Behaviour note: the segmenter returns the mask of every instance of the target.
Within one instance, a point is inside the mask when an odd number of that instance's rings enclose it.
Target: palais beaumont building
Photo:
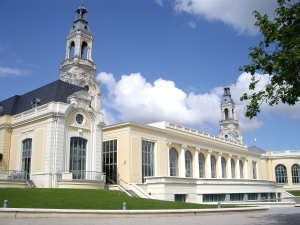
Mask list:
[[[87,10],[81,5],[76,11],[76,17],[66,39],[65,58],[60,65],[59,79],[22,95],[17,95],[0,101],[0,187],[74,188],[121,190],[145,198],[199,203],[222,201],[260,201],[287,196],[286,190],[300,190],[300,151],[289,151],[267,152],[257,147],[247,147],[243,142],[243,138],[235,112],[235,105],[232,99],[229,86],[224,87],[224,93],[220,108],[220,130],[217,136],[212,135],[177,124],[164,121],[151,124],[143,124],[131,121],[105,126],[100,104],[101,93],[99,83],[94,81],[96,66],[92,59],[93,36],[88,25]]]

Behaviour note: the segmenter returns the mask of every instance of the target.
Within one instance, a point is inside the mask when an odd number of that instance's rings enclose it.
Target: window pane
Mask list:
[[[199,153],[198,157],[199,165],[199,178],[204,178],[205,176],[205,163],[204,158],[202,153]]]
[[[276,182],[278,183],[287,184],[288,182],[287,175],[287,171],[285,166],[281,164],[280,164],[276,166],[275,169]]]
[[[178,172],[178,158],[176,150],[173,148],[171,148],[169,152],[170,170],[170,176],[177,176]]]
[[[215,157],[211,155],[211,178],[215,178],[216,176],[216,170],[215,172],[216,166],[216,162]]]
[[[103,142],[104,148],[103,155],[103,172],[107,173],[106,174],[106,182],[109,183],[117,183],[117,139],[114,140],[106,141]]]
[[[155,143],[143,140],[142,141],[142,182],[145,182],[144,177],[149,176],[154,176],[154,144]]]

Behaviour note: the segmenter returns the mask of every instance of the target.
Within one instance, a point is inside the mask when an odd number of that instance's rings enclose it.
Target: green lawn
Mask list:
[[[297,190],[293,191],[286,191],[295,196],[300,196],[300,190]]]
[[[123,202],[126,202],[128,210],[135,209],[135,210],[139,209],[143,210],[148,209],[194,209],[217,208],[217,205],[206,205],[187,203],[152,200],[133,197],[129,197],[125,193],[118,191],[96,190],[70,189],[59,189],[27,188],[0,188],[0,207],[3,207],[4,200],[8,200],[8,208],[35,208],[70,209],[88,209],[111,210],[115,210],[122,209]],[[230,208],[234,206],[226,206]]]

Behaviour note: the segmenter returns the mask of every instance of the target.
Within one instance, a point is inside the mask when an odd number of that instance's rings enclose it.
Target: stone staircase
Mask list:
[[[29,188],[36,188],[36,186],[32,180],[27,180],[26,182]]]
[[[119,185],[124,191],[124,192],[130,196],[135,197],[141,197],[132,190],[129,190],[124,187],[125,186]]]

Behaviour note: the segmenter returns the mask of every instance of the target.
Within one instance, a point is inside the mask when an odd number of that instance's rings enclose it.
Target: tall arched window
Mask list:
[[[74,58],[75,56],[75,44],[73,40],[70,44],[69,49],[69,57],[67,58]]]
[[[240,178],[243,178],[243,165],[241,161],[239,161],[239,166],[240,174]]]
[[[235,178],[235,164],[233,159],[231,159],[231,168],[232,174],[232,178]]]
[[[216,178],[216,161],[214,156],[212,154],[211,156],[211,178]]]
[[[291,169],[292,169],[292,177],[293,185],[299,185],[300,183],[300,168],[298,164],[294,164]]]
[[[225,120],[228,120],[229,118],[229,112],[227,108],[224,110],[225,116]]]
[[[27,139],[22,142],[22,148],[23,152],[22,153],[22,171],[26,171],[27,173],[26,175],[28,179],[29,177],[31,165],[31,159],[32,143],[32,139]]]
[[[287,171],[285,166],[281,164],[280,164],[276,166],[275,169],[276,182],[279,183],[283,184],[287,184],[288,182],[287,175]]]
[[[221,164],[222,174],[222,178],[226,178],[226,163],[224,157],[222,157],[221,160]]]
[[[199,178],[204,178],[205,176],[205,164],[204,157],[202,153],[199,153],[198,157],[199,169]]]
[[[86,148],[87,140],[84,139],[79,137],[71,137],[70,146],[70,161],[69,170],[72,171],[73,177],[73,179],[85,179],[86,163]]]
[[[169,152],[170,173],[170,176],[178,176],[178,156],[176,150],[173,148],[171,148]]]
[[[185,154],[185,163],[186,177],[192,177],[192,157],[190,152],[188,151],[186,151]]]
[[[84,41],[83,40],[81,47],[81,58],[86,58],[88,57],[84,57],[87,56],[87,43]]]

